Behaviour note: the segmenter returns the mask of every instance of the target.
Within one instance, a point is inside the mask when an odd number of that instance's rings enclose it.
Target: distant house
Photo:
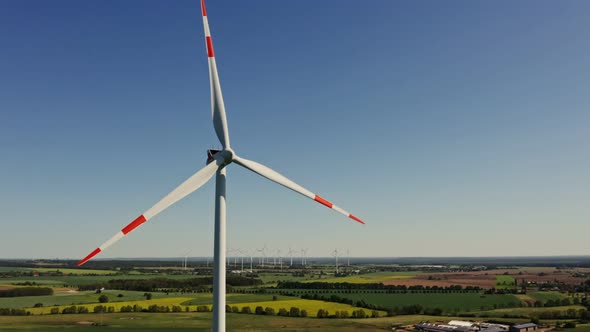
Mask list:
[[[517,324],[510,327],[510,332],[525,332],[537,330],[538,326],[536,324],[532,323],[526,323],[524,324]]]

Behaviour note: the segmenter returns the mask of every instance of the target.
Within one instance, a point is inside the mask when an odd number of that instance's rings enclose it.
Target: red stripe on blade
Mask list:
[[[96,255],[101,252],[101,249],[99,248],[97,248],[93,251],[83,259],[76,264],[78,266],[80,266],[85,263],[89,260]]]
[[[146,218],[142,215],[141,215],[125,227],[122,230],[123,234],[127,234],[146,221]]]
[[[334,205],[330,202],[317,195],[316,195],[314,199],[316,201],[330,208],[334,207],[332,206]]]
[[[202,0],[201,3],[202,10],[202,14],[203,16],[207,16],[207,14],[204,0]]]
[[[214,57],[214,53],[213,49],[212,40],[210,36],[206,36],[206,40],[207,48],[208,57]]]
[[[362,224],[364,224],[366,223],[362,221],[362,220],[351,214],[350,213],[349,218],[350,218]]]

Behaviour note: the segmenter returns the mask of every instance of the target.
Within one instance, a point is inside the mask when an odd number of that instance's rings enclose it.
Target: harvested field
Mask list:
[[[524,280],[528,282],[543,283],[558,281],[567,284],[573,285],[581,283],[585,278],[576,277],[575,274],[580,273],[590,273],[589,269],[575,269],[561,270],[553,268],[522,268],[520,269],[502,269],[482,271],[466,272],[450,272],[421,274],[409,279],[397,279],[384,281],[384,284],[391,285],[397,285],[414,286],[416,285],[446,287],[453,285],[470,286],[478,286],[484,288],[491,288],[497,286],[497,280],[496,276],[509,276],[519,281]]]

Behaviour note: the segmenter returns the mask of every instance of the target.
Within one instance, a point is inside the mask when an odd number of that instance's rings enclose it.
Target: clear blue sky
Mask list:
[[[365,227],[233,164],[228,170],[228,247],[233,248],[308,248],[311,256],[328,256],[333,248],[349,249],[353,256],[440,256],[589,254],[590,214],[590,3],[581,1],[320,1],[248,1],[208,0],[208,11],[234,149],[241,155],[267,165],[368,221]],[[205,164],[206,148],[219,147],[211,124],[208,68],[198,1],[12,1],[0,3],[0,257],[43,257],[82,258]],[[178,256],[189,249],[194,256],[212,254],[213,182],[142,226],[98,257]]]

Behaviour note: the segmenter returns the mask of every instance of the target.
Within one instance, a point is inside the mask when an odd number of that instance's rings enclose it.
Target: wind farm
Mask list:
[[[587,99],[590,3],[535,1],[491,3],[460,0],[451,5],[437,2],[340,1],[304,2],[197,0],[126,2],[106,0],[99,3],[31,0],[2,2],[0,13],[0,44],[0,156],[0,331],[320,331],[473,332],[590,332],[590,266],[587,198],[590,194]]]

